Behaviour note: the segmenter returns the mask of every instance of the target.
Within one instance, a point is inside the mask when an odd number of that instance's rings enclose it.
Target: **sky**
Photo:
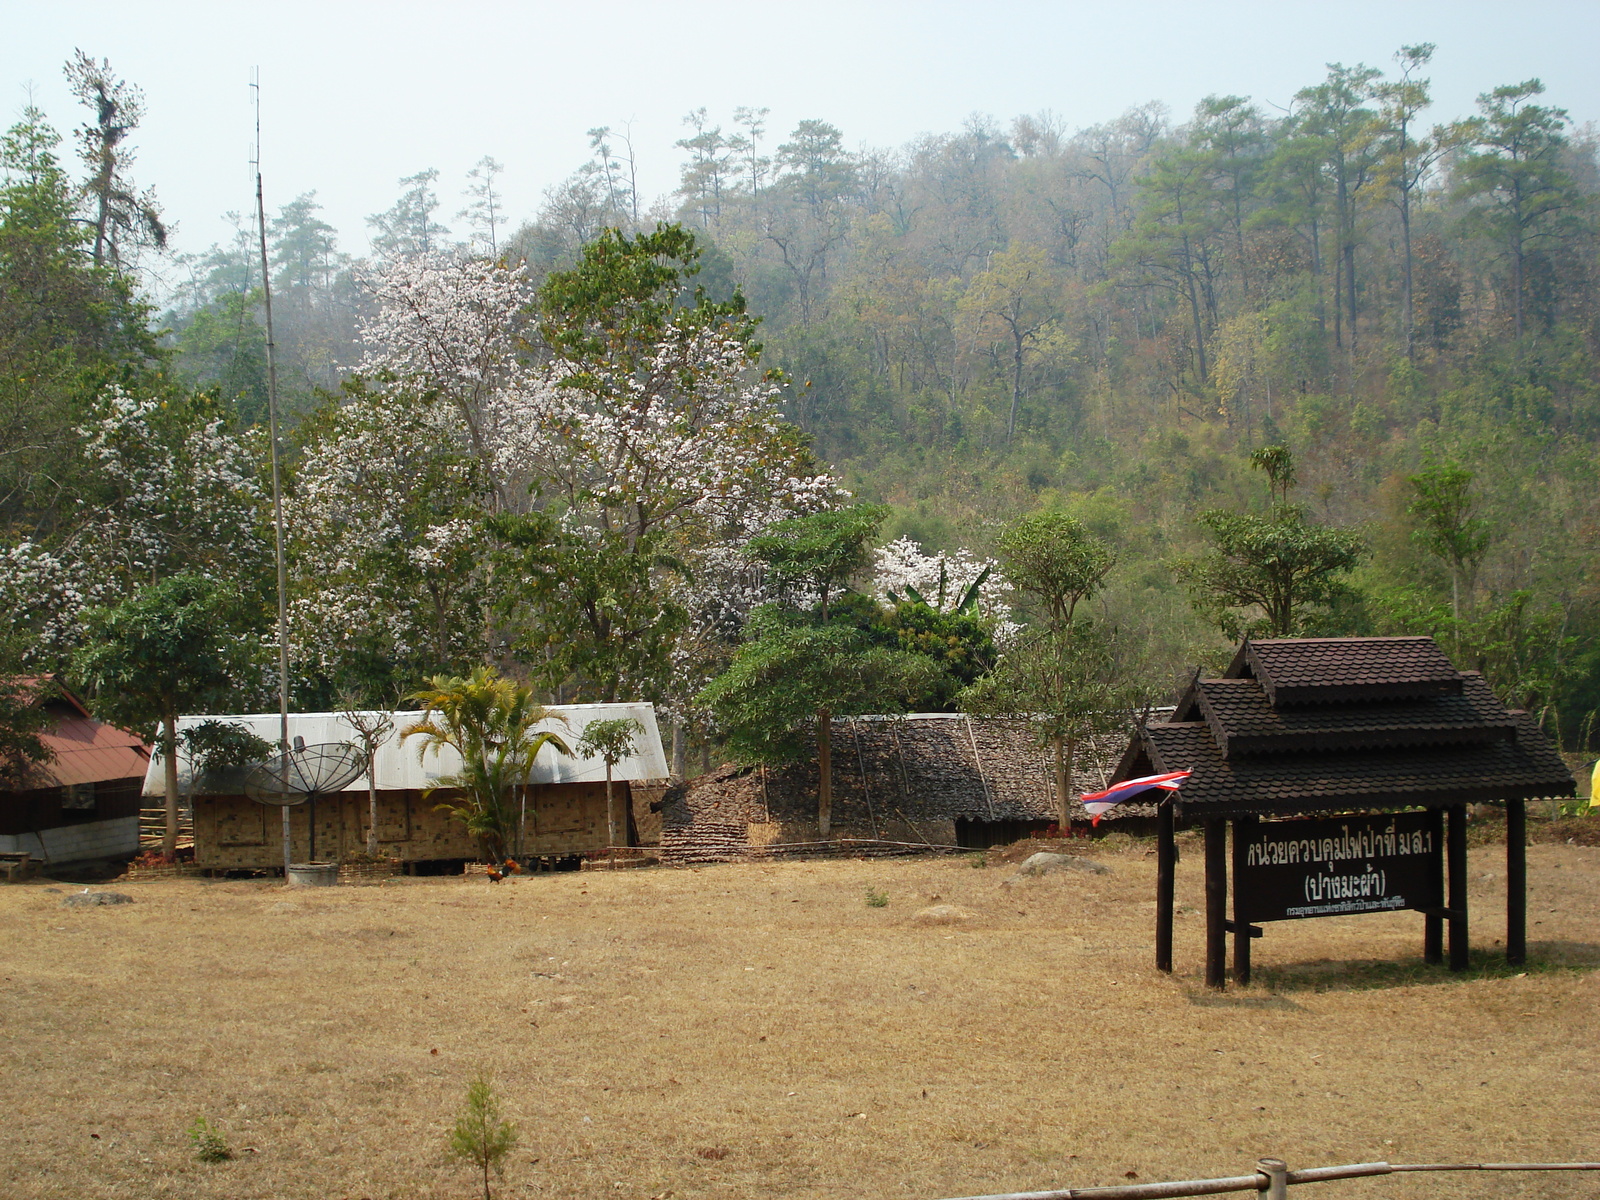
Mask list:
[[[1330,62],[1388,67],[1400,45],[1433,41],[1433,120],[1468,116],[1478,93],[1537,75],[1578,124],[1600,118],[1600,0],[1420,0],[1107,2],[926,0],[921,3],[819,0],[566,3],[459,0],[455,4],[287,0],[271,5],[179,2],[32,4],[11,0],[0,50],[0,106],[9,121],[31,98],[64,133],[84,118],[62,79],[61,65],[80,47],[144,90],[147,105],[132,178],[156,191],[176,231],[174,249],[194,254],[232,236],[224,214],[254,207],[252,69],[261,78],[262,166],[269,210],[313,189],[348,252],[366,251],[366,217],[394,204],[402,176],[437,167],[442,219],[463,236],[466,174],[486,154],[505,165],[501,183],[513,225],[535,214],[545,190],[571,174],[589,156],[589,128],[631,129],[646,199],[667,193],[676,185],[684,114],[701,107],[728,129],[736,106],[768,107],[769,150],[801,119],[822,118],[842,128],[848,146],[898,147],[921,135],[956,131],[975,112],[1001,121],[1048,108],[1071,129],[1099,123],[1155,99],[1181,119],[1208,93],[1248,95],[1269,108],[1287,106],[1298,89],[1321,81]]]

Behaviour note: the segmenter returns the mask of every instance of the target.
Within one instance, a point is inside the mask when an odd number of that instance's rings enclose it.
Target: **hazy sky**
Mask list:
[[[157,190],[183,251],[198,251],[230,234],[221,214],[252,207],[250,69],[259,66],[263,89],[264,169],[269,209],[313,188],[350,252],[366,249],[365,217],[394,203],[398,177],[436,166],[446,225],[460,207],[467,170],[486,153],[505,164],[503,186],[513,221],[533,215],[544,189],[569,175],[588,155],[586,129],[631,124],[647,198],[675,185],[683,114],[704,105],[726,127],[736,106],[769,107],[772,146],[800,119],[819,116],[843,128],[848,145],[898,146],[922,133],[953,131],[976,111],[1000,119],[1051,108],[1072,128],[1107,120],[1137,104],[1160,99],[1181,119],[1207,93],[1237,93],[1280,107],[1337,61],[1387,66],[1400,44],[1434,41],[1435,120],[1467,115],[1478,92],[1537,75],[1579,124],[1600,116],[1600,0],[1419,0],[1106,2],[779,2],[453,3],[205,3],[29,4],[12,0],[0,44],[0,85],[8,118],[30,94],[64,132],[81,119],[60,68],[78,46],[144,89],[149,110],[137,137],[136,181]]]

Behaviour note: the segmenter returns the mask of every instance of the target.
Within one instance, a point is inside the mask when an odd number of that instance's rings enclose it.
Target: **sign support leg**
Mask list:
[[[1465,971],[1468,965],[1467,871],[1466,822],[1465,804],[1454,804],[1449,807],[1447,815],[1448,897],[1449,919],[1449,966],[1452,971]]]
[[[1246,905],[1242,903],[1241,886],[1248,873],[1244,870],[1246,850],[1260,818],[1253,816],[1240,816],[1233,821],[1233,935],[1233,971],[1235,982],[1243,987],[1250,982],[1252,928],[1245,918]]]
[[[1172,947],[1176,851],[1175,838],[1175,818],[1172,803],[1163,803],[1158,808],[1157,879],[1155,948],[1157,969],[1168,974],[1172,972]]]
[[[1506,950],[1508,964],[1521,965],[1526,961],[1526,808],[1524,799],[1507,801],[1506,811],[1507,827],[1507,893]]]
[[[1214,818],[1204,821],[1205,856],[1206,928],[1206,986],[1220,990],[1226,987],[1226,913],[1227,891],[1226,826],[1223,819]]]
[[[1444,818],[1441,809],[1429,809],[1426,815],[1428,823],[1427,828],[1431,844],[1434,848],[1428,870],[1431,895],[1437,898],[1429,902],[1442,906],[1445,898],[1444,875]],[[1424,916],[1424,961],[1430,964],[1439,964],[1443,962],[1443,918],[1434,911]]]

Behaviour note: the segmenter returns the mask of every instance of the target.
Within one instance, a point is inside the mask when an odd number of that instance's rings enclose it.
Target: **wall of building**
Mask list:
[[[0,853],[28,853],[34,858],[54,864],[62,864],[108,858],[131,857],[138,852],[138,816],[105,819],[43,829],[36,833],[0,834]]]
[[[0,792],[0,836],[30,834],[35,830],[101,822],[139,816],[141,778],[102,781],[75,789],[54,786],[15,792]]]
[[[281,810],[238,795],[195,797],[195,859],[197,866],[214,869],[264,869],[282,865]],[[530,789],[522,843],[524,856],[563,856],[597,851],[607,844],[608,826],[604,783],[546,785]],[[462,822],[435,808],[449,796],[438,792],[426,798],[414,791],[379,791],[377,832],[381,854],[407,862],[478,858],[481,850]],[[315,847],[319,860],[334,861],[365,851],[370,804],[366,794],[344,793],[338,798],[317,801]],[[310,805],[289,808],[293,860],[305,861],[310,852]],[[619,825],[624,828],[630,797],[627,783],[615,783]]]

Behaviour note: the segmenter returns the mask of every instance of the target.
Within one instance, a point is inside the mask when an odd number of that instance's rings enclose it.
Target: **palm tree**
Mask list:
[[[557,733],[536,728],[550,719],[565,724],[565,718],[537,703],[530,687],[502,677],[491,667],[479,667],[469,677],[437,676],[407,698],[424,706],[422,718],[402,731],[402,737],[422,736],[419,757],[448,745],[460,755],[462,766],[458,774],[440,778],[427,794],[446,788],[458,791],[460,796],[435,807],[461,821],[480,844],[486,861],[497,862],[507,857],[514,823],[517,835],[515,850],[520,853],[521,821],[514,822],[510,802],[517,789],[525,789],[536,757],[548,744],[564,755],[571,751]]]

